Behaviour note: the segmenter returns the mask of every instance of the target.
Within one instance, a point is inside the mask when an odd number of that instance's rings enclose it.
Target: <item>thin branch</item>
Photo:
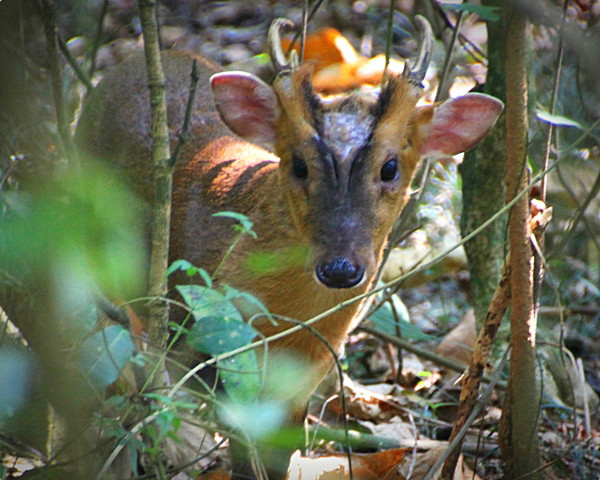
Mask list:
[[[181,132],[178,137],[178,142],[175,147],[174,151],[168,163],[169,168],[174,168],[181,149],[187,140],[187,135],[189,127],[189,124],[194,103],[197,85],[199,79],[197,67],[197,62],[194,58],[190,76],[190,84],[188,94],[188,98]]]
[[[290,54],[294,46],[300,38],[302,34],[302,30],[300,29],[296,31],[296,32],[286,52],[286,58]],[[309,15],[308,13],[307,24],[311,20],[316,12],[325,0],[318,0],[314,3]]]
[[[456,24],[452,30],[452,37],[447,50],[443,69],[439,79],[439,83],[435,98],[435,103],[447,97],[447,91],[444,87],[448,75],[453,53],[460,30],[464,16],[464,11],[460,11],[457,18]]]
[[[63,83],[62,72],[57,51],[57,32],[55,20],[56,20],[56,5],[55,0],[41,0],[41,8],[44,24],[44,28],[46,39],[46,44],[51,73],[53,93],[57,122],[57,128],[64,155],[72,162],[77,162],[71,136],[69,122],[66,116],[63,93]]]
[[[286,317],[282,320],[288,322],[289,322],[307,330],[313,335],[318,338],[332,355],[336,368],[340,384],[340,400],[342,412],[344,430],[345,434],[344,439],[344,444],[348,447],[347,454],[349,473],[350,480],[353,480],[352,458],[351,456],[352,450],[349,435],[349,429],[347,415],[347,407],[345,399],[343,372],[338,355],[329,342],[319,331],[310,325],[307,325],[301,321]]]
[[[420,357],[431,361],[439,365],[450,369],[458,373],[464,373],[468,367],[466,364],[438,355],[426,349],[421,348],[403,339],[390,335],[368,326],[362,326],[357,329],[359,330],[368,333],[394,345],[415,354]],[[482,377],[485,382],[488,383],[492,381],[491,377],[484,375]],[[507,385],[503,382],[498,382],[498,388],[504,389]]]
[[[589,193],[583,203],[578,207],[566,233],[562,238],[560,242],[550,253],[547,257],[552,257],[563,250],[566,245],[570,240],[578,223],[585,219],[584,215],[587,208],[592,201],[596,199],[600,190],[600,172],[596,178],[594,183]],[[596,245],[600,248],[593,232],[589,232],[592,233],[591,237],[596,243]]]
[[[69,64],[72,68],[78,78],[86,88],[88,95],[93,88],[93,86],[89,76],[84,72],[79,63],[73,56],[71,52],[66,44],[60,35],[57,35],[58,44],[61,51],[64,56]]]
[[[302,12],[301,41],[300,48],[299,63],[302,64],[304,59],[304,53],[305,48],[307,31],[308,23],[308,0],[304,0],[304,4]]]
[[[457,448],[471,426],[483,408],[487,403],[496,383],[498,382],[501,374],[507,362],[508,354],[508,349],[499,364],[496,368],[491,381],[489,385],[477,401],[469,417],[460,430],[436,462],[431,468],[423,479],[424,480],[432,480],[439,469],[453,451],[456,447]],[[449,478],[453,478],[455,472],[452,472]]]
[[[102,8],[98,22],[95,35],[90,54],[91,60],[90,64],[89,77],[92,78],[96,70],[96,66],[97,54],[101,37],[102,37],[104,20],[108,9],[109,0],[103,0]]]
[[[509,303],[510,297],[510,265],[504,269],[500,282],[495,291],[472,354],[467,374],[462,383],[458,408],[450,439],[451,444],[458,437],[475,410],[481,379],[490,359],[493,341],[497,333]],[[448,453],[442,472],[442,478],[452,478],[461,450],[462,440],[457,440],[455,448]]]
[[[563,5],[563,12],[562,21],[559,33],[559,41],[555,72],[554,72],[551,96],[549,108],[549,112],[552,114],[555,110],[562,68],[562,63],[564,51],[564,42],[562,34],[565,25],[568,1],[564,0]],[[553,129],[552,123],[548,123],[548,127],[546,133],[544,141],[544,149],[542,163],[542,169],[546,169],[548,165],[550,148]],[[540,198],[544,203],[546,199],[546,192],[547,178],[543,177],[541,181],[541,193]]]
[[[387,77],[387,71],[391,56],[391,52],[393,40],[393,28],[394,10],[395,2],[394,0],[390,0],[389,5],[387,21],[387,30],[385,50],[385,63],[384,70],[382,76],[381,84],[385,85]]]
[[[459,40],[466,51],[484,65],[487,61],[487,56],[485,52],[475,43],[462,34],[459,34]],[[448,16],[440,4],[435,0],[430,0],[430,3],[442,19],[444,23],[447,28],[453,29],[454,27]],[[467,44],[471,49],[472,50],[467,49]]]

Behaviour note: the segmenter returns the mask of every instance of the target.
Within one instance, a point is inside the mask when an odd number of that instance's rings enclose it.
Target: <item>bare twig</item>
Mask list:
[[[573,234],[577,225],[580,221],[585,220],[585,211],[592,201],[596,199],[598,194],[600,191],[600,173],[599,173],[589,193],[582,204],[578,207],[566,233],[562,238],[560,242],[550,253],[547,257],[552,257],[563,250]],[[597,240],[592,232],[591,238],[597,242]]]
[[[102,37],[104,20],[108,9],[109,0],[103,0],[101,12],[99,17],[92,47],[90,54],[91,60],[90,64],[89,77],[92,78],[95,72],[96,68],[97,53],[101,37]]]
[[[459,403],[456,417],[450,438],[451,443],[457,437],[471,415],[476,405],[481,379],[490,359],[493,341],[496,335],[509,303],[510,295],[510,266],[505,268],[500,281],[495,291],[471,357],[471,361],[466,375],[462,383]],[[462,441],[458,440],[454,451],[449,453],[443,467],[442,478],[452,478],[460,454]]]
[[[447,50],[443,69],[439,79],[439,83],[435,98],[435,103],[447,97],[447,89],[445,87],[445,83],[447,79],[454,49],[457,41],[464,16],[464,12],[460,11],[457,18],[456,24],[452,30],[452,37]]]
[[[69,124],[66,115],[63,94],[63,83],[62,72],[57,51],[57,32],[55,20],[56,14],[56,5],[55,0],[41,0],[42,12],[44,23],[44,28],[46,39],[46,44],[50,67],[55,108],[57,120],[57,128],[63,152],[69,161],[77,163],[75,153],[72,142]]]
[[[395,337],[368,326],[362,326],[358,329],[375,336],[398,347],[411,352],[420,357],[424,358],[444,367],[448,368],[459,373],[464,373],[468,366],[461,362],[455,361],[445,357],[440,356],[426,349],[421,348],[403,339]],[[481,376],[485,382],[489,383],[492,379],[486,375]],[[506,384],[502,382],[498,382],[498,388],[505,388]]]
[[[302,34],[302,29],[296,30],[296,32],[286,52],[286,57],[290,54],[294,46],[300,38]],[[324,1],[325,0],[317,0],[313,5],[312,9],[308,15],[306,23],[308,24]]]
[[[486,404],[507,362],[508,354],[508,349],[496,369],[489,385],[476,403],[471,413],[444,452],[422,480],[429,480],[433,479],[437,471],[444,463],[448,457],[459,445],[470,427]],[[452,471],[449,477],[445,477],[443,472],[441,478],[453,478],[455,472]]]
[[[187,140],[187,135],[192,111],[195,99],[196,89],[199,78],[197,68],[197,62],[194,58],[190,76],[190,83],[183,125],[178,138],[178,142],[170,159],[168,164],[170,168],[174,168],[180,151]]]
[[[386,83],[387,75],[387,71],[389,63],[391,56],[391,52],[393,40],[393,25],[395,1],[394,0],[390,0],[389,5],[387,21],[387,30],[385,52],[385,64],[381,82],[382,86]]]
[[[93,88],[92,83],[89,76],[85,74],[79,63],[73,56],[71,52],[66,44],[60,35],[57,35],[58,44],[61,51],[69,64],[73,69],[76,75],[86,88],[88,95]]]

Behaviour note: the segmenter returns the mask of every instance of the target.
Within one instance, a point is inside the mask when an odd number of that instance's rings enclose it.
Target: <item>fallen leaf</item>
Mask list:
[[[477,335],[474,312],[471,308],[465,314],[462,320],[451,330],[445,336],[436,349],[435,352],[442,357],[460,361],[466,365],[470,363],[472,351],[477,341]]]
[[[314,70],[318,71],[330,65],[337,64],[355,64],[359,58],[359,55],[347,39],[335,28],[324,28],[306,37],[304,49],[304,60],[314,64]],[[288,50],[291,42],[291,40],[283,38],[281,43],[284,52]],[[299,53],[299,42],[295,42],[293,49]]]
[[[287,478],[289,480],[344,480],[350,478],[348,463],[348,458],[346,454],[337,454],[314,458],[301,457],[298,450],[292,457]],[[397,472],[397,466],[403,461],[405,449],[393,449],[382,452],[371,454],[351,454],[353,478],[357,480],[405,480],[403,476]]]
[[[206,472],[194,478],[197,480],[231,480],[231,474],[223,469],[211,470],[213,471]]]

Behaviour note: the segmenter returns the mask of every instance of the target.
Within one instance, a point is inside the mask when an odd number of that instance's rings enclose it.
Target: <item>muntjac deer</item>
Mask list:
[[[218,281],[255,294],[274,315],[304,321],[370,288],[389,232],[409,197],[411,182],[420,158],[453,155],[473,147],[492,127],[503,107],[501,101],[482,94],[471,94],[436,105],[417,107],[432,45],[430,25],[417,16],[422,33],[421,46],[415,62],[408,64],[402,75],[390,76],[377,93],[322,97],[312,92],[310,69],[284,57],[279,40],[280,31],[290,26],[286,20],[275,20],[269,32],[269,49],[276,76],[271,87],[251,74],[240,72],[216,73],[216,67],[192,54],[171,51],[163,53],[170,129],[173,139],[182,127],[192,62],[197,57],[201,73],[187,140],[176,165],[173,182],[170,260],[183,259],[214,272],[234,238],[230,220],[210,216],[225,209],[246,214],[253,222],[257,238],[245,235],[219,270]],[[79,123],[76,140],[80,150],[120,169],[143,200],[151,203],[153,175],[148,90],[143,56],[133,56],[108,72],[89,98]],[[302,419],[305,401],[332,365],[331,353],[310,331],[302,330],[270,344],[269,355],[296,356],[308,364],[306,390],[288,402],[292,418]],[[351,329],[359,305],[355,303],[314,325],[337,351]],[[252,322],[265,337],[294,325],[281,319],[277,325],[268,320]],[[272,252],[277,262],[265,271],[252,268],[252,255]],[[286,473],[269,464],[271,479]],[[234,467],[252,476],[247,467]]]

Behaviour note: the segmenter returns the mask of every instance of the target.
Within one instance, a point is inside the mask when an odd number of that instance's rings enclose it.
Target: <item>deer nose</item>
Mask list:
[[[364,268],[360,265],[355,264],[343,257],[339,257],[326,264],[317,265],[316,269],[316,273],[318,280],[328,287],[333,288],[350,288],[358,284],[362,279],[364,275]]]

